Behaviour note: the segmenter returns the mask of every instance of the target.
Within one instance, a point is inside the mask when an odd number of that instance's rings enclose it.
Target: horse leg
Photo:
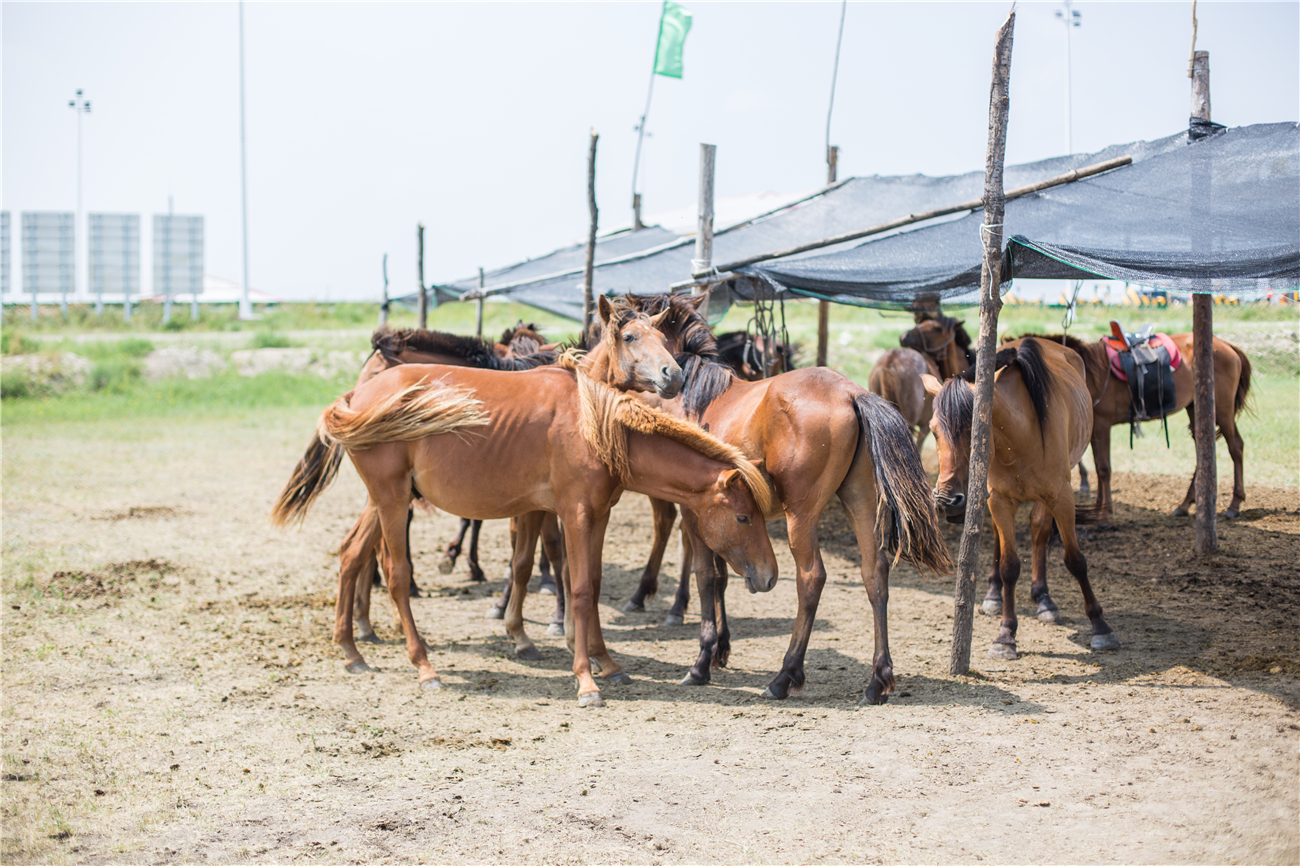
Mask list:
[[[510,563],[507,567],[502,593],[488,610],[484,616],[489,619],[502,619],[511,596],[514,577],[514,552],[517,548],[518,517],[512,517],[509,522],[510,530],[510,540],[512,553]]]
[[[1096,476],[1097,492],[1094,506],[1097,512],[1098,522],[1102,524],[1108,524],[1113,510],[1113,503],[1111,487],[1111,463],[1110,459],[1111,427],[1106,418],[1095,420],[1090,444],[1094,461],[1094,467]]]
[[[680,551],[679,581],[673,604],[665,617],[664,626],[676,626],[684,624],[684,615],[689,605],[690,591],[690,580],[693,568],[693,560],[694,554],[690,537],[683,526],[679,531]]]
[[[1225,401],[1222,410],[1216,394],[1216,413],[1219,417],[1217,421],[1217,426],[1227,445],[1234,466],[1234,481],[1232,498],[1228,507],[1224,514],[1224,518],[1231,519],[1237,517],[1245,498],[1244,483],[1244,442],[1235,422],[1233,403]]]
[[[1120,648],[1120,642],[1109,625],[1104,621],[1102,609],[1093,592],[1087,573],[1087,563],[1079,547],[1075,528],[1073,503],[1058,498],[1058,502],[1049,504],[1053,511],[1063,543],[1065,565],[1078,582],[1085,604],[1085,611],[1092,624],[1090,646],[1092,650],[1107,650]]]
[[[410,662],[418,668],[420,685],[424,688],[436,689],[442,686],[439,676],[428,660],[425,646],[418,632],[410,605],[410,591],[412,568],[407,540],[409,505],[409,480],[404,479],[407,498],[378,502],[379,518],[387,553],[385,568],[390,596],[399,616]]]
[[[1057,606],[1050,597],[1046,576],[1046,559],[1054,522],[1051,513],[1044,503],[1035,503],[1031,515],[1032,566],[1031,598],[1038,604],[1036,614],[1039,620],[1051,624],[1061,624],[1061,617]]]
[[[531,512],[518,518],[516,524],[517,532],[512,561],[513,577],[507,608],[504,619],[508,636],[514,640],[516,656],[528,660],[535,660],[541,657],[532,641],[527,637],[524,627],[523,608],[527,593],[527,584],[531,576],[537,539],[539,535],[544,512]]]
[[[333,641],[343,649],[345,657],[345,669],[352,674],[371,671],[356,645],[353,633],[354,601],[360,590],[359,579],[366,571],[367,561],[373,564],[375,551],[381,532],[378,510],[368,502],[366,507],[344,540],[339,550],[340,562],[339,583]]]
[[[1000,546],[998,532],[995,524],[992,531],[993,540],[992,551],[992,565],[988,580],[989,587],[981,606],[981,612],[987,615],[1000,617],[1003,611],[1002,594],[1003,588],[1000,571]]]
[[[988,656],[1011,661],[1018,658],[1016,650],[1016,637],[1018,622],[1015,609],[1014,592],[1020,569],[1020,560],[1015,548],[1015,505],[1000,496],[990,496],[989,503],[1000,546],[1000,574],[1003,587],[1003,608],[999,634],[990,647]]]
[[[1081,459],[1077,466],[1080,477],[1079,494],[1087,496],[1090,492],[1090,485],[1086,466]]]
[[[1184,500],[1170,513],[1174,516],[1187,516],[1195,500],[1195,487],[1196,473],[1194,469]],[[1191,403],[1186,408],[1189,418],[1189,429],[1191,434],[1195,439],[1195,404]]]
[[[896,685],[888,641],[888,612],[890,559],[878,546],[875,530],[874,490],[862,484],[845,484],[840,488],[839,495],[854,531],[861,558],[861,578],[872,609],[874,625],[874,644],[872,674],[859,705],[877,705],[885,703]]]
[[[626,612],[644,611],[644,603],[647,598],[652,598],[658,593],[659,573],[667,544],[671,536],[677,513],[676,506],[672,503],[651,497],[650,502],[652,511],[653,529],[653,541],[650,555],[636,590],[622,609]]]
[[[729,626],[726,614],[725,593],[728,585],[729,567],[723,557],[714,554],[714,568],[715,590],[714,594],[715,614],[718,635],[711,664],[715,668],[723,668],[727,665],[731,648]]]
[[[684,536],[690,539],[689,545],[692,552],[692,569],[695,573],[701,608],[700,650],[696,660],[679,684],[685,685],[704,685],[710,681],[714,658],[719,639],[716,597],[719,577],[715,574],[715,556],[698,537],[698,527],[695,514],[687,509],[682,509],[682,529]]]
[[[486,576],[480,566],[478,559],[478,543],[483,521],[479,520],[472,520],[470,532],[470,547],[468,559],[468,563],[470,574],[470,580],[474,582],[486,582]]]
[[[563,583],[563,538],[558,519],[554,514],[546,513],[541,523],[541,534],[543,563],[548,561],[554,564],[556,577]],[[564,587],[559,585],[554,592],[556,600],[555,609],[552,620],[547,629],[547,635],[565,635],[565,616],[566,608]],[[548,573],[543,569],[543,581]]]
[[[797,612],[790,642],[781,670],[764,691],[763,696],[782,700],[790,694],[801,691],[805,683],[804,660],[826,575],[818,543],[817,524],[820,513],[819,509],[810,515],[787,513],[787,526],[789,541],[796,567]]]
[[[544,524],[543,533],[543,539],[538,564],[538,568],[540,576],[538,592],[541,594],[558,595],[556,585],[556,579],[552,569],[552,558],[548,552],[545,537],[547,530]],[[558,519],[552,514],[548,513],[547,520],[554,522],[558,528]],[[555,561],[559,561],[558,557]]]
[[[566,531],[566,562],[569,568],[570,594],[569,614],[572,618],[572,628],[566,630],[571,636],[574,659],[572,669],[577,682],[579,707],[603,706],[603,700],[591,671],[591,653],[588,646],[595,648],[592,624],[596,621],[596,607],[599,592],[601,563],[600,554],[608,513],[599,517],[575,511],[564,516]],[[602,643],[600,652],[607,657]]]
[[[379,642],[370,619],[370,605],[373,586],[378,582],[379,567],[376,557],[377,543],[361,557],[360,573],[354,587],[354,600],[353,617],[356,633],[356,640],[375,643]]]
[[[455,563],[462,551],[464,539],[473,522],[467,518],[461,518],[460,527],[456,538],[444,545],[443,556],[439,563],[438,569],[441,574],[450,574],[454,569]]]

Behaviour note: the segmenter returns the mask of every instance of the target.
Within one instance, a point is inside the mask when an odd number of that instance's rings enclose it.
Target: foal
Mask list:
[[[1120,643],[1105,619],[1088,580],[1087,565],[1076,538],[1074,498],[1069,473],[1087,446],[1092,425],[1092,407],[1080,357],[1062,346],[1030,338],[1008,344],[998,353],[993,395],[988,476],[988,506],[994,526],[994,569],[1001,583],[1001,628],[988,653],[994,658],[1015,659],[1017,626],[1014,592],[1020,569],[1015,532],[1015,513],[1023,502],[1035,501],[1031,517],[1032,561],[1031,597],[1038,603],[1039,618],[1059,619],[1046,586],[1046,556],[1054,522],[1063,541],[1065,565],[1078,581],[1092,629],[1091,646],[1093,650],[1117,649]],[[935,413],[930,425],[935,437],[941,467],[934,495],[936,506],[952,520],[965,514],[975,386],[963,376],[942,383],[928,374],[923,378],[928,392],[935,397]]]

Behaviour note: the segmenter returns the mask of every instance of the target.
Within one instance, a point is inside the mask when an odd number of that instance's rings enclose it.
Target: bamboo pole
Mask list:
[[[1195,549],[1198,554],[1207,555],[1217,551],[1217,474],[1215,444],[1215,404],[1213,338],[1213,299],[1207,279],[1202,291],[1193,293],[1194,397],[1194,435],[1196,448],[1195,503]],[[1191,72],[1191,116],[1210,121],[1209,52],[1194,51]],[[1197,186],[1208,190],[1212,179],[1207,168],[1196,180]],[[1208,240],[1202,230],[1197,240],[1197,249],[1203,248]]]
[[[705,274],[711,272],[714,208],[714,180],[716,156],[716,145],[701,143],[700,148],[698,212],[695,242],[695,253],[691,263],[692,275]],[[708,319],[708,286],[695,288],[693,294],[705,293],[705,298],[699,311]]]
[[[951,675],[963,675],[969,671],[975,589],[975,573],[978,565],[980,533],[985,516],[993,390],[993,380],[998,316],[1001,306],[1002,221],[1004,212],[1003,175],[1009,107],[1009,82],[1015,15],[1014,7],[997,34],[990,99],[990,113],[984,196],[985,219],[980,231],[984,250],[981,284],[980,323],[965,521],[959,551],[953,633],[949,670]]]
[[[427,326],[428,300],[424,277],[424,226],[422,222],[417,225],[418,254],[417,261],[417,274],[419,286],[418,309],[418,327],[424,330]]]
[[[816,360],[816,366],[822,367],[827,366],[828,353],[829,301],[820,299],[818,309],[818,338]],[[827,166],[828,170],[827,181],[828,185],[836,183],[837,178],[838,146],[827,146]]]
[[[846,233],[784,249],[750,257],[718,266],[718,272],[727,272],[760,262],[789,256],[865,237],[938,217],[977,209],[983,206],[983,199],[976,199],[954,205],[912,214],[867,228]],[[1131,156],[1126,155],[1072,171],[1036,183],[1016,188],[1004,194],[1002,198],[1007,201],[1049,188],[1072,182],[1130,164],[1132,160]]]
[[[599,134],[591,128],[589,151],[587,183],[587,192],[590,217],[590,225],[585,260],[583,286],[583,335],[587,334],[592,323],[593,303],[594,260],[598,223],[598,210],[595,195],[595,164]],[[480,284],[480,294],[483,288]]]

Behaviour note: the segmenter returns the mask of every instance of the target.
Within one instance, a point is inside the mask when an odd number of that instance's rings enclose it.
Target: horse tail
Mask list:
[[[481,410],[482,403],[464,388],[432,387],[427,383],[419,383],[400,389],[360,410],[352,410],[349,404],[350,394],[342,396],[323,412],[318,425],[318,436],[349,450],[360,449],[395,441],[411,441],[431,436],[460,432],[468,428],[487,425],[489,417]]]
[[[1245,353],[1238,347],[1229,343],[1230,348],[1237,354],[1241,363],[1241,371],[1238,381],[1234,401],[1234,417],[1239,415],[1246,409],[1250,390],[1252,371],[1252,366]]]
[[[884,533],[881,548],[894,555],[895,563],[899,558],[938,573],[951,571],[952,561],[940,530],[930,494],[928,478],[921,464],[911,431],[897,410],[883,398],[863,390],[854,396],[854,405],[861,429],[859,449],[865,444],[869,447],[878,489],[876,525]]]
[[[289,481],[275,502],[271,515],[272,524],[279,527],[301,522],[317,497],[330,486],[337,474],[344,450],[339,443],[324,438],[318,430],[310,442],[304,455],[295,468]]]

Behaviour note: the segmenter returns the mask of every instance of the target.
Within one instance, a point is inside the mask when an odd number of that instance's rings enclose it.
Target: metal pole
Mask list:
[[[384,282],[383,287],[382,301],[379,316],[379,326],[382,327],[386,326],[388,318],[390,303],[388,293],[388,286],[387,263],[388,254],[386,252],[383,257],[382,269]]]
[[[692,275],[705,274],[711,270],[714,208],[714,182],[716,149],[716,145],[700,143],[700,152],[698,210],[694,257],[691,263]],[[705,298],[700,308],[700,312],[707,320],[709,303],[708,294],[711,290],[711,286],[698,286],[692,289],[693,294],[705,293]]]
[[[427,329],[428,298],[424,280],[424,226],[422,222],[417,224],[417,243],[418,247],[417,258],[417,274],[419,286],[418,311],[418,328]]]
[[[634,220],[633,225],[633,231],[637,231],[644,227],[641,221],[641,196],[637,190],[637,184],[642,144],[645,133],[646,120],[651,103],[655,74],[652,70],[647,97],[647,101],[638,125],[638,136],[634,162],[634,170],[632,182]]]
[[[253,318],[249,292],[248,229],[247,210],[246,132],[245,87],[244,7],[243,0],[239,1],[239,47],[240,65],[239,72],[240,94],[240,148],[241,170],[241,201],[243,280],[239,317],[245,320]]]

